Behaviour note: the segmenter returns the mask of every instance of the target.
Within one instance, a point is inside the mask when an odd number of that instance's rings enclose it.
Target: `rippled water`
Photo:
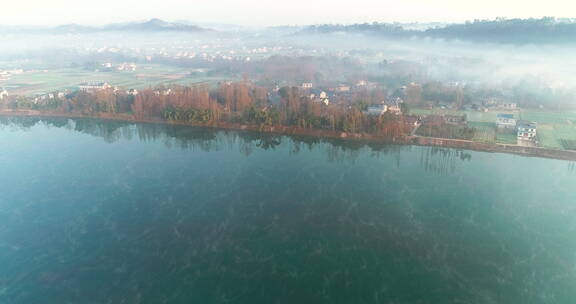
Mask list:
[[[0,303],[576,303],[576,170],[574,164],[564,161],[426,147],[392,146],[210,130],[197,128],[59,119],[2,119],[0,126]]]

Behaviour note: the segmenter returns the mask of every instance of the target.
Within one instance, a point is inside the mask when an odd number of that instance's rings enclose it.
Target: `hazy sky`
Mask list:
[[[385,22],[432,21],[462,21],[476,19],[491,19],[497,17],[540,17],[544,16],[567,17],[576,17],[576,4],[570,4],[571,0],[552,0],[542,1],[520,0],[356,0],[348,1],[334,0],[160,0],[2,0],[0,20],[0,24],[29,24],[34,25],[74,23],[87,24],[96,24],[147,19],[155,17],[171,21],[182,20],[205,23],[209,22],[251,25],[307,24],[318,23],[347,23],[381,21]]]

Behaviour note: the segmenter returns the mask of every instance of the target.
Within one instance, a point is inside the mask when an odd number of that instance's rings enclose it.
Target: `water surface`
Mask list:
[[[573,162],[428,147],[394,146],[278,136],[185,127],[58,119],[50,120],[3,118],[0,124],[0,303],[572,303],[576,302],[576,170]]]

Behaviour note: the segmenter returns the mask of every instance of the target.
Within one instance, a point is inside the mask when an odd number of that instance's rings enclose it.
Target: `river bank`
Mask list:
[[[576,151],[552,149],[537,147],[529,147],[516,145],[498,144],[494,144],[454,139],[426,137],[412,135],[391,140],[369,134],[361,133],[351,133],[336,131],[280,126],[265,127],[235,123],[216,123],[204,124],[169,121],[158,119],[141,119],[128,114],[116,114],[112,115],[105,113],[100,113],[93,115],[87,115],[79,113],[68,113],[52,112],[33,110],[23,110],[1,109],[0,116],[34,117],[45,118],[87,118],[128,122],[135,123],[150,123],[215,128],[219,129],[238,130],[271,133],[286,135],[308,136],[340,139],[349,140],[358,140],[378,142],[386,142],[394,144],[416,145],[423,146],[434,146],[497,153],[506,153],[534,157],[538,157],[574,161],[576,161]]]

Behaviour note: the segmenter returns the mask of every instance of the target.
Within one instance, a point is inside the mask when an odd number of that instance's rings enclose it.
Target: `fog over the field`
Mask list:
[[[168,56],[187,49],[217,55],[227,54],[255,58],[252,50],[266,47],[266,52],[257,55],[259,60],[276,55],[301,56],[338,56],[352,58],[363,64],[367,72],[376,64],[383,61],[408,61],[419,67],[422,80],[458,81],[490,83],[513,82],[527,78],[540,80],[554,87],[571,86],[576,85],[575,64],[576,45],[571,44],[553,45],[483,43],[437,39],[399,39],[377,38],[360,34],[340,33],[321,35],[298,34],[299,28],[283,30],[270,28],[259,31],[233,32],[182,33],[176,32],[161,33],[109,32],[98,33],[38,34],[6,33],[1,36],[11,44],[0,44],[0,59],[6,64],[34,63],[50,67],[58,64],[67,65],[73,60],[89,61],[91,54],[100,58],[104,49],[113,49],[124,56],[126,60],[141,61],[144,55],[152,55],[165,52]],[[276,46],[282,46],[282,50],[274,51]],[[69,54],[63,57],[54,54]]]
[[[244,78],[272,84],[299,86],[303,81],[330,84],[341,82],[352,84],[360,80],[373,81],[391,91],[411,83],[423,84],[440,81],[445,87],[464,86],[498,91],[497,95],[530,94],[531,105],[556,103],[554,95],[576,92],[575,59],[576,44],[570,38],[576,30],[576,22],[571,19],[544,18],[540,19],[503,19],[460,24],[436,24],[414,23],[302,26],[251,27],[241,26],[206,26],[185,22],[169,22],[158,19],[93,26],[82,24],[28,27],[20,26],[0,26],[0,38],[11,43],[0,44],[0,70],[34,70],[73,69],[97,73],[102,65],[130,62],[137,64],[157,64],[188,69],[196,76],[199,69],[212,78]],[[562,98],[562,103],[576,105],[572,97]],[[0,83],[0,86],[18,87],[20,83]]]

